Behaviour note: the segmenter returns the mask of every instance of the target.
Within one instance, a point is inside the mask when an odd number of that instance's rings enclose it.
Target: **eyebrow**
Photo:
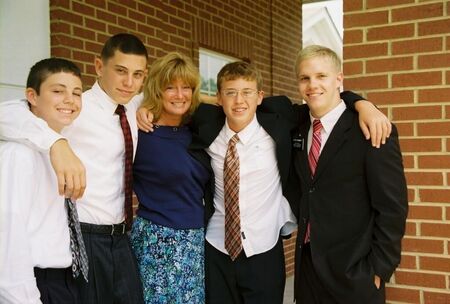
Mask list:
[[[51,84],[50,87],[59,86],[66,88],[68,87],[64,84],[60,83],[53,83],[55,84]],[[77,90],[77,89],[82,91],[82,88],[80,87],[76,87],[73,89]]]
[[[122,68],[128,71],[129,69],[127,67],[117,64],[114,66],[117,68]],[[144,73],[144,70],[136,70],[132,73],[140,72]]]

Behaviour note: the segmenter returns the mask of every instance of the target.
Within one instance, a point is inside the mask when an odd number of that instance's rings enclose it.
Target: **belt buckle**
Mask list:
[[[122,235],[125,234],[126,228],[126,224],[122,224]]]

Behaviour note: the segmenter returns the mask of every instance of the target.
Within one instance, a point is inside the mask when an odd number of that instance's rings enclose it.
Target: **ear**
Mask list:
[[[337,77],[337,84],[338,90],[341,86],[342,88],[344,77],[343,72],[338,72]]]
[[[257,105],[260,105],[261,104],[264,97],[264,90],[263,92],[262,90],[258,92],[258,96]]]
[[[220,93],[221,92],[216,92],[217,104],[221,106],[223,106],[222,97]]]
[[[97,57],[94,62],[96,73],[98,77],[101,77],[103,72],[103,63],[102,59]]]
[[[37,106],[37,99],[39,95],[37,93],[33,88],[26,88],[25,93],[26,98],[31,105],[36,106]]]

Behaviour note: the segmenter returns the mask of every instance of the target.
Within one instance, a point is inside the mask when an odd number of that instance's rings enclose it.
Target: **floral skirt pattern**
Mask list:
[[[136,257],[141,278],[144,294],[145,304],[177,304],[181,303],[200,304],[205,302],[204,269],[204,229],[175,229],[157,225],[140,217],[136,217],[134,221],[131,236],[131,244]]]

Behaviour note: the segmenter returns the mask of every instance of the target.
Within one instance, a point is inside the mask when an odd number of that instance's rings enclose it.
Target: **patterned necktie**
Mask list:
[[[72,255],[72,269],[73,277],[77,278],[81,272],[86,282],[88,282],[88,260],[79,222],[76,206],[74,204],[69,198],[65,198],[65,203],[68,214],[68,219],[70,239],[70,247]]]
[[[124,182],[125,204],[124,208],[125,210],[125,217],[126,227],[130,231],[133,218],[132,201],[132,167],[133,149],[133,145],[131,132],[129,124],[125,113],[125,109],[123,105],[118,105],[115,113],[119,115],[120,119],[120,122],[124,138],[125,146],[125,163]]]
[[[225,248],[228,252],[232,260],[234,261],[242,250],[242,245],[240,233],[240,222],[239,199],[239,182],[240,178],[239,167],[239,157],[237,153],[236,144],[240,139],[236,133],[229,141],[224,163],[224,194],[225,216]]]
[[[308,160],[311,172],[311,178],[313,178],[316,170],[318,160],[320,155],[321,143],[321,131],[323,127],[320,121],[321,120],[314,120],[313,123],[313,127],[312,142],[308,157]],[[305,238],[305,243],[309,242],[310,240],[310,224],[308,221]]]

